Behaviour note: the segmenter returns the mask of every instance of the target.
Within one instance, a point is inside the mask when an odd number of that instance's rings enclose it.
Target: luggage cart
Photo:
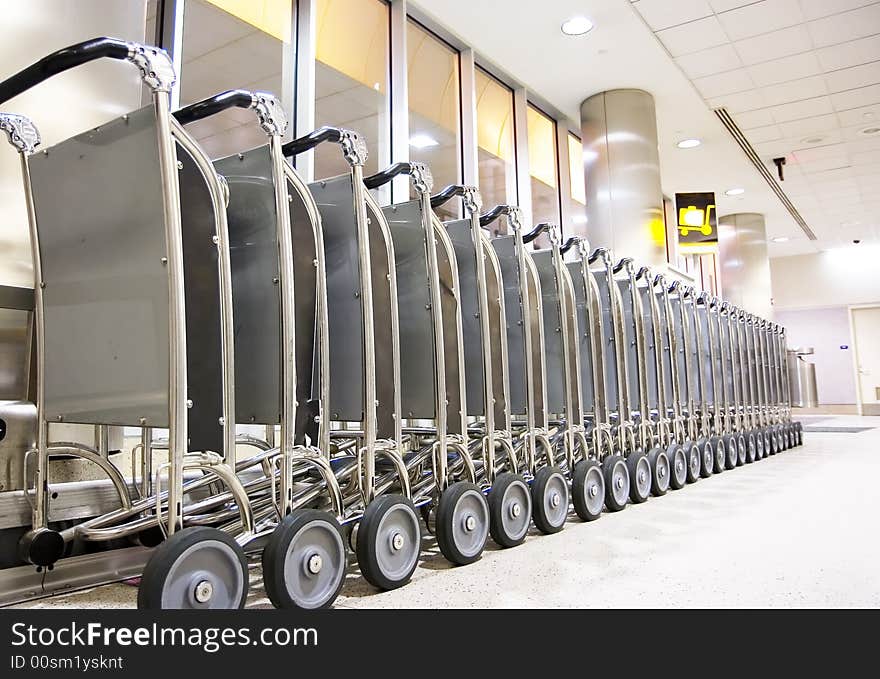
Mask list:
[[[569,507],[569,487],[565,474],[559,466],[548,428],[545,357],[545,341],[540,280],[532,257],[526,250],[525,245],[535,240],[548,227],[540,225],[528,233],[523,234],[519,207],[499,205],[480,217],[481,226],[487,226],[502,216],[506,216],[511,233],[493,238],[491,242],[499,262],[502,279],[506,319],[507,353],[509,364],[510,407],[514,437],[518,440],[525,476],[529,482],[532,504],[532,520],[539,531],[546,534],[558,532],[564,527]]]
[[[723,397],[723,440],[726,452],[726,464],[728,469],[745,464],[747,457],[747,444],[739,417],[738,355],[736,350],[732,317],[735,309],[726,301],[721,301],[717,309],[716,321],[722,367],[721,374]]]
[[[508,405],[509,382],[506,331],[506,318],[500,265],[488,233],[480,224],[481,199],[477,190],[470,186],[451,185],[431,198],[432,207],[436,208],[457,196],[461,197],[466,217],[444,223],[454,248],[459,276],[468,424],[475,450],[475,466],[488,500],[490,515],[490,535],[498,545],[507,548],[522,544],[531,525],[532,503],[529,486],[522,475],[511,432],[511,417]]]
[[[428,521],[432,517],[439,547],[445,558],[458,565],[465,565],[479,559],[488,538],[490,523],[489,505],[477,481],[468,432],[460,290],[457,263],[451,239],[431,208],[432,177],[426,164],[405,161],[364,179],[365,186],[372,191],[401,175],[409,176],[415,199],[383,207],[382,212],[390,227],[394,248],[398,303],[401,358],[401,414],[403,418],[403,434],[408,451],[405,457],[414,488],[422,494],[417,501]]]

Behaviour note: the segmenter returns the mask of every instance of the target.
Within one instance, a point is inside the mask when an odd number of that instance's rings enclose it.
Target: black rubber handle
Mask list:
[[[618,273],[629,263],[634,261],[632,258],[627,257],[623,258],[614,265],[613,269],[613,273]]]
[[[546,233],[552,225],[546,221],[538,224],[529,232],[522,236],[523,243],[527,244],[530,243],[539,237],[542,233]]]
[[[231,108],[241,108],[248,109],[254,105],[254,96],[252,92],[241,89],[235,89],[220,93],[196,103],[191,104],[174,112],[174,116],[180,124],[185,125],[213,116]]]
[[[573,236],[568,239],[560,248],[560,251],[563,255],[569,251],[576,243],[580,241],[579,237]]]
[[[482,227],[486,227],[498,219],[503,215],[509,215],[515,209],[514,206],[508,205],[497,205],[489,211],[480,216],[479,220]]]
[[[64,48],[44,57],[35,63],[0,83],[0,105],[5,102],[59,73],[100,58],[109,58],[121,60],[127,60],[129,53],[128,43],[114,38],[99,37]]]
[[[403,175],[410,175],[413,171],[413,165],[408,162],[398,162],[379,172],[364,178],[363,182],[368,189],[375,189],[388,183],[398,176]]]
[[[681,281],[680,281],[676,279],[672,281],[668,288],[669,292],[675,292],[681,285]]]
[[[605,255],[609,254],[609,249],[602,247],[598,247],[589,255],[588,260],[589,263],[593,263],[599,259],[604,257]]]
[[[638,280],[644,277],[644,278],[650,282],[650,268],[643,266],[636,273],[636,279]]]
[[[325,126],[302,137],[293,140],[287,143],[282,146],[282,151],[285,156],[295,156],[310,150],[324,142],[339,143],[343,135],[343,130],[333,127]]]
[[[460,196],[464,196],[470,187],[463,185],[450,185],[447,186],[437,193],[431,196],[431,207],[435,209],[441,206],[453,198]]]

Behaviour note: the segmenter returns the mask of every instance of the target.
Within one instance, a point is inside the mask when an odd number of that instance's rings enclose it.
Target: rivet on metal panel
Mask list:
[[[193,402],[191,399],[187,399],[186,403],[186,407],[188,408],[192,408],[193,406]]]
[[[182,170],[184,166],[182,162],[178,160],[177,163],[177,168],[180,170]]]
[[[162,257],[161,260],[160,260],[163,265],[166,265],[168,261],[167,257]]]

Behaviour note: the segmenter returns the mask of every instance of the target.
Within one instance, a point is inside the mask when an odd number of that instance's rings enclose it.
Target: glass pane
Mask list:
[[[515,204],[517,200],[514,123],[514,105],[513,92],[478,67],[475,74],[479,185],[484,206],[488,209],[499,204]]]
[[[583,158],[583,149],[581,139],[569,132],[568,137],[568,149],[570,180],[570,194],[569,211],[574,232],[585,234],[584,226],[587,222],[585,176]]]
[[[285,51],[292,60],[291,32],[292,0],[187,0],[184,7],[183,56],[180,97],[181,106],[192,103],[229,89],[240,88],[271,93],[283,100],[282,75]],[[231,109],[191,125],[187,128],[212,157],[221,157],[266,143],[266,135],[260,128],[252,111]]]
[[[426,163],[433,173],[435,189],[461,182],[460,92],[459,69],[459,53],[410,19],[407,26],[409,129],[409,154],[411,160]],[[450,201],[436,211],[442,220],[457,217],[460,210],[460,201]]]
[[[535,108],[529,105],[527,113],[528,147],[532,205],[532,215],[534,224],[545,222],[560,224],[556,137],[556,122]],[[537,240],[544,242],[542,238]]]
[[[359,132],[365,137],[369,154],[364,174],[371,174],[388,165],[390,156],[390,115],[389,76],[390,60],[389,5],[381,0],[317,0],[317,35],[315,73],[316,104],[315,113],[316,128],[326,125],[348,128]],[[345,172],[349,169],[336,146],[323,144],[315,151],[315,178],[334,176]]]

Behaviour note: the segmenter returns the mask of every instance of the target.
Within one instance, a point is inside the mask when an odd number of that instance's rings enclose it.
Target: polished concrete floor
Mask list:
[[[880,530],[877,526],[880,486],[880,417],[805,416],[805,445],[705,480],[585,525],[573,518],[562,532],[552,536],[531,535],[522,546],[507,551],[496,548],[491,542],[480,561],[466,567],[449,567],[430,538],[426,539],[423,557],[411,583],[399,590],[380,594],[364,582],[354,566],[336,606],[353,608],[622,607],[880,607]],[[24,604],[29,607],[134,607],[137,592],[132,585],[118,584]],[[248,605],[259,607],[269,605],[258,586]],[[838,431],[849,427],[871,427],[858,433]],[[255,585],[259,585],[259,572],[254,573]]]

